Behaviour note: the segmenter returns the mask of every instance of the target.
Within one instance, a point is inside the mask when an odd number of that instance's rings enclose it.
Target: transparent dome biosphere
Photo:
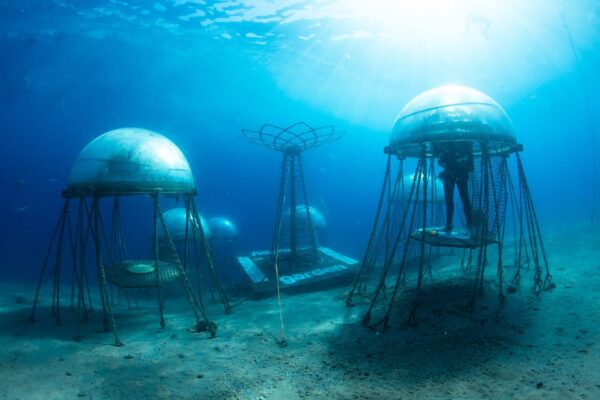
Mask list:
[[[415,97],[405,105],[398,115],[395,120],[389,145],[389,149],[392,153],[407,157],[418,157],[423,149],[429,154],[435,153],[435,144],[450,141],[468,141],[473,142],[475,151],[480,150],[480,145],[486,145],[489,152],[503,152],[512,150],[517,144],[512,122],[502,107],[490,97],[474,89],[462,86],[448,85],[429,90]]]
[[[89,143],[80,153],[72,166],[68,182],[68,192],[75,195],[115,195],[138,194],[159,192],[163,194],[189,193],[195,191],[193,177],[188,161],[175,144],[165,137],[149,130],[138,128],[121,128],[104,133]]]

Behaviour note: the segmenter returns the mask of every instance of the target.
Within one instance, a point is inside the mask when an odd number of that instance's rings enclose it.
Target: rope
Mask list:
[[[159,268],[160,268],[159,251],[158,226],[158,212],[159,196],[157,192],[152,195],[154,205],[153,210],[153,231],[154,257],[155,271],[157,292],[159,309],[160,319],[160,324],[161,328],[165,328],[164,313],[164,305],[161,288],[161,282]]]
[[[368,267],[373,243],[377,233],[377,228],[379,224],[383,202],[385,198],[385,192],[386,186],[390,184],[391,154],[388,154],[388,158],[382,186],[380,193],[377,210],[369,239],[365,253],[364,253],[360,268],[354,278],[352,287],[346,299],[346,307],[352,306],[352,300],[357,287],[363,280]]]
[[[95,245],[95,254],[98,270],[100,290],[102,303],[104,314],[104,326],[107,330],[109,321],[110,321],[110,327],[113,333],[115,344],[118,347],[123,345],[118,336],[117,332],[116,323],[112,311],[111,305],[107,298],[106,289],[106,276],[104,267],[104,263],[101,256],[100,222],[101,219],[99,206],[97,197],[94,197],[92,206],[93,222],[93,226],[92,233]]]
[[[369,308],[362,321],[365,325],[369,323],[370,317],[379,293],[385,284],[385,280],[389,271],[396,252],[403,236],[404,228],[408,214],[414,199],[419,199],[419,193],[420,183],[422,175],[421,172],[423,168],[423,161],[420,157],[409,195],[405,205],[401,227],[396,236],[390,257],[385,263],[383,272],[381,278],[373,296]],[[384,317],[369,327],[374,328],[382,324],[385,328],[388,324],[389,316],[392,310],[400,283],[403,272],[406,262],[410,238],[404,241],[404,249],[401,263],[387,311]],[[409,231],[413,228],[416,211],[416,206],[413,206],[410,220]]]
[[[85,198],[82,199],[86,216],[87,224],[87,228],[86,233],[85,240],[82,244],[81,256],[82,258],[82,272],[86,290],[88,295],[88,303],[90,308],[90,312],[93,312],[93,306],[91,296],[91,291],[90,289],[87,268],[85,268],[85,255],[89,240],[92,235],[92,223],[91,225],[92,217],[91,210]],[[84,313],[84,319],[86,316]]]
[[[192,212],[192,216],[198,223],[193,225],[198,232],[198,236],[208,262],[209,269],[212,274],[213,279],[226,313],[227,314],[231,313],[231,306],[224,290],[220,279],[216,270],[214,258],[203,228],[200,216],[194,202],[191,202]]]
[[[35,314],[39,298],[39,295],[50,255],[55,241],[59,231],[60,227],[63,226],[63,219],[65,218],[68,208],[68,198],[64,204],[54,228],[52,235],[43,260],[41,270],[38,279],[36,290],[32,307],[29,319],[30,322],[35,322]]]
[[[476,237],[476,241],[480,246],[478,246],[477,267],[475,274],[474,289],[470,300],[466,308],[471,312],[474,310],[476,296],[481,286],[482,279],[484,272],[484,264],[486,260],[485,252],[486,246],[481,246],[485,242],[487,234],[487,221],[485,221],[485,228],[483,219],[487,210],[483,208],[484,204],[484,193],[487,189],[488,180],[487,179],[487,170],[485,160],[484,160],[487,154],[485,143],[481,142],[480,144],[481,150],[480,173],[478,204],[478,209],[479,213],[477,222]]]
[[[84,313],[83,319],[87,321],[87,311],[85,305],[85,295],[84,291],[85,289],[83,277],[84,272],[83,269],[85,257],[84,247],[82,248],[84,240],[83,233],[83,199],[80,199],[78,207],[75,237],[76,243],[73,245],[76,252],[79,245],[79,261],[75,261],[75,265],[79,265],[80,271],[77,282],[78,286],[78,296],[76,316],[76,331],[74,339],[76,341],[81,341],[80,328],[82,318],[81,316],[82,308]]]
[[[279,265],[278,267],[279,253],[280,237],[281,233],[282,221],[281,215],[278,215],[277,219],[279,224],[277,228],[275,237],[274,238],[275,245],[274,254],[274,265],[276,281],[277,299],[279,320],[280,324],[280,335],[277,341],[278,345],[282,348],[287,347],[287,341],[285,337],[285,329],[284,325],[282,307],[280,286],[279,277]],[[285,194],[282,198],[280,195],[280,200],[282,203],[285,202]],[[282,187],[280,193],[284,192],[284,187]],[[277,207],[281,210],[282,208]]]
[[[282,160],[280,181],[276,212],[276,218],[273,235],[273,239],[271,249],[271,257],[274,261],[275,255],[276,257],[275,250],[277,246],[278,248],[279,232],[281,223],[285,194],[287,166],[288,155],[285,152]]]
[[[533,237],[533,243],[536,244],[539,242],[539,252],[541,252],[546,274],[542,284],[541,281],[541,269],[537,247],[535,248],[534,261],[536,264],[536,279],[534,288],[538,293],[541,289],[548,290],[553,289],[552,276],[550,273],[549,266],[544,246],[537,216],[533,203],[533,199],[531,194],[519,154],[516,155],[520,178],[522,182],[529,218],[528,219],[532,225],[531,230]]]
[[[180,278],[183,284],[186,295],[189,302],[196,317],[196,331],[201,332],[199,331],[207,330],[213,339],[216,335],[217,328],[216,324],[208,319],[204,306],[194,295],[192,287],[187,277],[187,275],[177,252],[164,218],[164,215],[157,197],[154,200],[163,234],[166,239],[173,257],[175,266],[178,270]],[[203,319],[203,325],[200,321],[201,316]]]
[[[69,212],[68,199],[65,214],[65,216],[62,220],[57,243],[55,258],[54,269],[53,290],[52,313],[56,318],[56,323],[59,327],[61,325],[60,312],[60,277],[62,253],[63,248],[64,234],[66,223],[68,219]]]
[[[408,326],[416,326],[416,310],[420,297],[420,293],[422,285],[425,246],[425,242],[427,215],[427,202],[428,180],[428,175],[427,171],[425,150],[423,149],[421,156],[424,167],[423,170],[423,184],[422,223],[422,236],[420,246],[419,268],[418,272],[416,293],[414,299],[413,307],[409,315],[408,322]]]

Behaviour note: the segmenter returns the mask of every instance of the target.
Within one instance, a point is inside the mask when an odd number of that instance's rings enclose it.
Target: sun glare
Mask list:
[[[471,28],[483,28],[489,23],[481,12],[482,6],[490,5],[488,1],[463,0],[392,0],[354,1],[344,2],[351,9],[354,16],[363,20],[371,25],[378,27],[390,35],[399,34],[408,30],[414,32],[443,37],[452,37],[458,35],[463,35]]]

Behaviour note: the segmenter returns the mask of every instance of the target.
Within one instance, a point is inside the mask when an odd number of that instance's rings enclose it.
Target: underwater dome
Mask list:
[[[440,205],[445,203],[444,196],[444,191],[443,182],[441,178],[428,176],[428,196],[434,204],[438,204]],[[408,199],[410,195],[412,184],[415,179],[415,173],[405,174],[403,177],[403,182],[402,189],[398,191],[396,201],[402,202]],[[421,186],[421,197],[423,188]],[[432,184],[431,179],[434,179]],[[430,192],[434,190],[433,194]]]
[[[185,240],[186,224],[186,208],[176,208],[168,210],[164,214],[165,223],[173,241],[176,242],[182,242]],[[206,238],[209,239],[211,236],[211,229],[206,219],[201,215],[199,215],[200,221]],[[188,234],[191,241],[193,233],[191,223],[197,224],[190,213],[190,225],[188,225]],[[161,237],[165,234],[161,231]]]
[[[121,128],[104,133],[89,143],[79,154],[72,167],[68,181],[67,192],[72,195],[116,195],[139,194],[159,192],[165,194],[191,193],[195,191],[193,176],[188,161],[178,147],[167,138],[155,132],[140,128]]]
[[[407,103],[397,116],[395,120],[389,145],[389,151],[400,156],[417,157],[421,154],[422,145],[425,145],[427,154],[435,156],[435,143],[454,141],[468,141],[473,142],[475,152],[481,152],[480,144],[485,143],[489,152],[509,152],[515,149],[517,143],[512,122],[502,107],[490,97],[479,91],[464,86],[448,85],[429,90],[417,96]]]
[[[326,229],[326,221],[322,213],[313,206],[309,206],[309,211],[312,218],[313,226],[318,231]],[[300,203],[296,205],[296,220],[298,225],[307,224],[306,207],[304,203]],[[290,222],[290,213],[289,209],[284,211],[283,216],[284,223],[289,224]]]
[[[213,240],[214,239],[232,239],[238,236],[239,232],[236,226],[230,219],[223,217],[214,217],[209,220],[208,224],[210,227]]]

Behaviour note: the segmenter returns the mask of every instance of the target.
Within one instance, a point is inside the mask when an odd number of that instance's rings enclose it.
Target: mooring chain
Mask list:
[[[70,251],[71,255],[72,273],[71,286],[70,305],[69,309],[73,312],[74,308],[75,286],[75,282],[78,282],[77,259],[76,243],[75,240],[77,232],[73,235],[73,230],[71,218],[71,212],[69,212],[66,223],[68,231],[68,238]],[[75,226],[75,230],[77,230],[79,226]]]
[[[281,231],[282,220],[280,218],[275,251],[275,256],[274,265],[276,282],[277,296],[278,311],[280,326],[280,337],[278,343],[280,347],[287,347],[287,341],[285,337],[285,330],[283,318],[283,312],[282,307],[280,286],[279,277],[279,267],[278,263],[279,255],[279,242]]]
[[[153,210],[153,247],[155,270],[155,275],[157,291],[160,319],[160,324],[161,328],[165,328],[164,311],[164,304],[161,287],[161,280],[160,271],[161,267],[160,262],[158,230],[158,209],[157,204],[159,204],[159,196],[157,192],[152,195],[154,205]]]
[[[39,299],[39,295],[41,288],[43,280],[54,243],[58,234],[59,230],[63,223],[63,219],[65,218],[68,207],[68,200],[66,200],[60,213],[58,219],[56,223],[49,243],[43,260],[41,269],[38,280],[35,294],[31,311],[29,318],[30,322],[35,322],[35,313],[37,308],[37,304]]]
[[[531,229],[533,236],[533,243],[537,245],[538,240],[539,242],[540,251],[542,254],[546,275],[542,283],[541,274],[541,269],[538,252],[536,246],[534,260],[536,264],[536,278],[535,287],[538,293],[541,289],[548,290],[554,288],[547,258],[535,209],[533,205],[533,201],[522,163],[518,152],[516,156],[520,176],[522,180],[526,203],[527,208],[530,214]],[[536,239],[536,234],[537,236],[537,242]]]
[[[56,321],[57,325],[61,326],[60,309],[60,286],[61,266],[62,252],[63,248],[64,236],[65,227],[69,218],[69,202],[67,199],[67,206],[65,212],[65,216],[62,220],[56,250],[54,268],[54,276],[52,310],[52,314],[56,317]]]
[[[503,167],[505,164],[505,159],[501,159],[497,171],[492,177],[492,188],[495,212],[494,231],[497,236],[498,242],[497,246],[498,250],[497,276],[498,282],[498,298],[501,303],[503,303],[505,299],[503,288],[503,248],[505,221],[500,221],[500,215],[506,217],[506,195],[507,197],[505,174],[506,176],[506,171]],[[499,177],[499,187],[496,189],[496,182],[494,176]],[[493,168],[490,156],[489,163],[490,171]]]
[[[93,226],[92,233],[95,246],[95,254],[99,277],[101,298],[104,314],[104,326],[107,330],[109,321],[115,341],[115,346],[121,346],[123,345],[118,336],[116,324],[110,302],[107,297],[106,288],[106,283],[107,283],[103,260],[101,254],[100,222],[101,218],[100,213],[98,198],[94,197],[92,206],[93,222]]]
[[[382,187],[379,198],[377,210],[368,243],[359,270],[354,278],[352,287],[346,299],[346,306],[348,307],[352,306],[352,300],[357,287],[362,284],[370,264],[370,259],[373,255],[371,254],[373,245],[377,232],[382,208],[385,197],[386,186],[390,184],[391,154],[388,154],[388,158]]]
[[[518,284],[520,280],[521,276],[520,272],[521,268],[522,243],[523,229],[521,197],[516,194],[513,181],[510,173],[507,173],[507,181],[512,207],[511,206],[513,225],[514,247],[514,266],[516,267],[516,271],[510,283]],[[519,233],[517,236],[517,225],[519,228]]]
[[[216,269],[213,255],[204,231],[199,213],[194,202],[192,202],[192,213],[193,217],[197,222],[197,226],[195,229],[198,231],[198,235],[207,260],[210,272],[212,273],[213,279],[226,313],[227,314],[231,313],[231,306],[228,298],[224,290],[220,279]]]
[[[369,307],[362,320],[363,325],[368,325],[370,321],[372,310],[377,302],[380,292],[385,293],[386,285],[385,281],[389,270],[391,266],[391,260],[393,260],[395,256],[395,252],[393,249],[390,256],[384,260],[380,279],[373,295],[372,295]],[[377,216],[377,224],[373,224],[375,229],[377,227],[383,199],[384,199],[386,187],[391,184],[390,168],[389,168],[391,160],[391,153],[388,159],[388,168],[386,168],[386,172],[384,182],[381,193]],[[403,219],[402,226],[403,226],[410,203],[410,199],[405,205],[405,212]],[[415,185],[415,181],[413,181],[409,198],[411,199],[414,192]],[[378,241],[385,237],[383,227],[378,236]],[[402,230],[401,228],[397,233],[397,237],[401,236]],[[386,219],[388,219],[390,215],[386,215]],[[376,230],[374,234],[378,234]],[[396,247],[392,245],[392,249]]]
[[[407,230],[409,236],[414,228],[414,223],[417,213],[417,205],[420,194],[421,183],[424,174],[425,162],[423,158],[420,158],[418,163],[409,195],[407,201],[403,215],[401,228],[398,233],[393,248],[394,253],[399,247],[400,241],[406,228],[406,219],[411,209],[410,218]],[[408,258],[410,242],[410,237],[403,242],[403,247],[402,258],[400,264],[399,269],[388,305],[388,308],[384,318],[372,326],[374,327],[383,322],[384,331],[387,328],[389,319],[395,303],[398,291],[404,278],[406,265]],[[413,306],[415,313],[411,310],[407,324],[412,327],[416,311]],[[395,253],[390,258],[390,263],[385,273],[387,277],[392,260],[395,258]]]
[[[80,327],[82,320],[87,322],[88,316],[85,301],[84,271],[85,265],[85,249],[84,245],[87,244],[84,235],[84,222],[83,215],[84,207],[83,203],[84,199],[81,197],[78,207],[76,228],[75,233],[75,242],[74,246],[79,246],[79,249],[75,248],[76,253],[78,250],[79,260],[75,261],[76,269],[79,265],[80,271],[78,278],[78,296],[76,316],[76,331],[74,339],[76,341],[81,341]],[[89,223],[85,225],[86,234],[89,235],[90,225]],[[81,314],[82,309],[84,314],[82,318]]]
[[[413,203],[413,199],[418,202],[423,167],[423,163],[420,158],[416,168],[415,180],[413,179],[411,189],[404,210],[401,227],[396,236],[389,259],[386,261],[379,284],[372,298],[371,303],[367,312],[363,318],[363,324],[368,324],[371,316],[372,310],[375,304],[375,301],[379,292],[385,285],[385,280],[389,271],[396,252],[399,247],[407,218],[410,210],[412,209],[408,230],[411,231],[414,225],[414,220],[416,212],[416,207]],[[375,323],[370,325],[371,328],[375,328],[383,323],[384,329],[387,328],[389,319],[400,284],[401,279],[406,263],[410,239],[404,241],[403,252],[399,270],[385,316]]]
[[[477,204],[478,208],[477,225],[475,238],[475,243],[478,244],[477,267],[475,273],[475,277],[473,291],[471,298],[467,306],[467,308],[471,313],[474,309],[477,294],[479,291],[483,276],[486,258],[485,251],[486,246],[484,245],[487,238],[487,220],[483,221],[481,220],[488,216],[483,214],[488,210],[483,208],[484,206],[484,193],[487,189],[488,180],[487,179],[487,166],[485,162],[485,158],[487,153],[485,144],[481,141],[481,157],[479,170],[480,174],[479,181],[478,200]]]
[[[428,178],[425,153],[424,150],[421,156],[423,160],[423,188],[422,221],[422,235],[420,245],[419,267],[417,279],[417,286],[412,309],[409,315],[408,322],[408,326],[416,326],[416,311],[418,303],[420,299],[420,294],[422,285],[425,245],[427,214],[427,202],[428,182]],[[392,299],[393,301],[395,298],[395,292]]]
[[[154,200],[163,232],[169,246],[169,248],[174,258],[174,264],[178,271],[179,276],[184,286],[188,301],[192,307],[196,317],[196,330],[200,332],[201,331],[207,330],[211,337],[215,338],[217,328],[216,324],[208,319],[204,305],[194,296],[192,287],[179,257],[165,221],[159,199],[155,198]],[[201,317],[203,318],[204,326],[199,322]]]
[[[82,198],[82,202],[83,204],[86,217],[85,220],[88,221],[87,226],[86,232],[85,239],[82,243],[81,248],[81,255],[82,259],[81,266],[81,270],[83,275],[83,279],[85,284],[85,288],[87,293],[90,312],[94,312],[93,306],[90,287],[89,283],[88,274],[85,262],[85,249],[87,249],[90,239],[92,236],[92,228],[93,228],[91,223],[92,219],[91,215],[91,209],[88,205],[88,203],[85,198]],[[84,313],[84,319],[86,316]]]

